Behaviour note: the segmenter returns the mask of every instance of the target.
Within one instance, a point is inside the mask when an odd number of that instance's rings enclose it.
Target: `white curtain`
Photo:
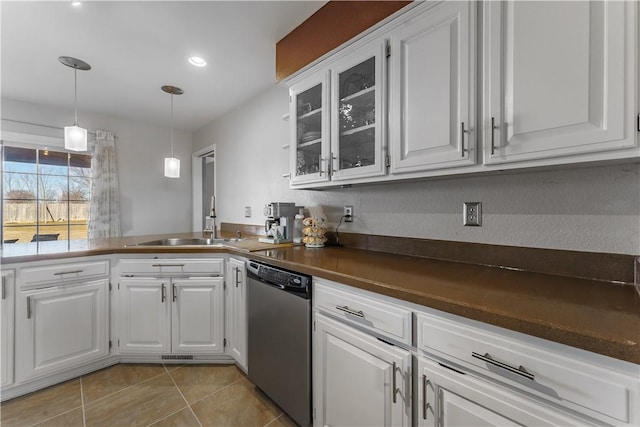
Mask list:
[[[92,181],[88,233],[89,239],[98,238],[121,237],[120,217],[120,206],[115,138],[112,132],[97,129],[92,160]]]

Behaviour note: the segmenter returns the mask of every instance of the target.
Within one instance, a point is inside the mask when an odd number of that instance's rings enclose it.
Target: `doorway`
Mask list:
[[[205,229],[205,217],[210,215],[212,198],[216,195],[216,165],[215,144],[195,152],[192,156],[192,177],[193,199],[193,216],[192,220],[193,232],[200,232]]]

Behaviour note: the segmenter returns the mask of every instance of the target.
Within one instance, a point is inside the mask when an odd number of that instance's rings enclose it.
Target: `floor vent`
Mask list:
[[[161,359],[166,360],[193,360],[195,356],[191,355],[163,355],[162,354]]]

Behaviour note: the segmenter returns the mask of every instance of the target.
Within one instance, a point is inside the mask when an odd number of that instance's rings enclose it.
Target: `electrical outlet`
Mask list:
[[[481,223],[482,213],[481,206],[481,202],[464,202],[463,215],[463,224],[466,226],[481,226],[482,222]]]
[[[344,217],[345,215],[344,222],[353,222],[353,206],[344,206],[344,215],[343,213]]]
[[[252,206],[245,206],[245,216],[246,218],[250,218],[252,216],[251,207]]]

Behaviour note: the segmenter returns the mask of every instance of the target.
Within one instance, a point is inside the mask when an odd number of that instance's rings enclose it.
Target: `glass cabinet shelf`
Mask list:
[[[369,94],[372,99],[372,101],[374,100],[375,90],[375,85],[370,87],[369,87],[362,90],[358,92],[345,97],[340,101],[344,103],[351,101],[361,97],[365,95]]]
[[[322,141],[321,137],[313,140],[305,142],[301,142],[297,144],[297,147],[300,148],[306,147],[321,143]]]
[[[340,136],[348,136],[369,130],[375,130],[375,123],[371,123],[363,126],[344,131],[340,133]],[[367,136],[373,136],[372,132]]]

